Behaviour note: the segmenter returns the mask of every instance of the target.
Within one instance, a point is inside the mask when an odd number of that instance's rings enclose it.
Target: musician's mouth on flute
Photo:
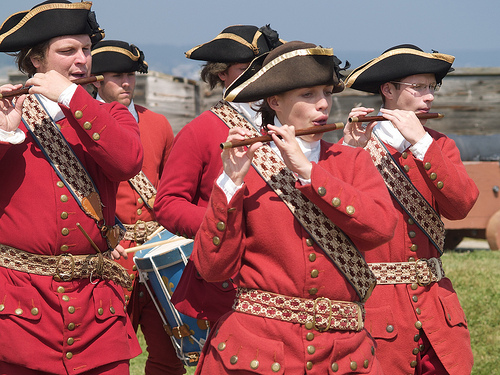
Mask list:
[[[315,126],[303,129],[296,130],[295,135],[298,136],[321,133],[327,132],[335,130],[343,129],[345,123],[339,122],[338,123],[328,124],[319,126]],[[240,141],[224,142],[220,144],[220,149],[227,149],[236,147],[247,146],[259,142],[263,142],[263,143],[272,141],[272,137],[268,133],[268,135],[259,136],[242,140]]]
[[[22,87],[22,88],[1,94],[0,92],[0,99],[8,98],[18,96],[25,94],[28,94],[29,92],[30,87]],[[99,75],[95,75],[97,76],[91,76],[77,79],[71,81],[74,83],[81,85],[87,84],[103,80],[105,76]]]

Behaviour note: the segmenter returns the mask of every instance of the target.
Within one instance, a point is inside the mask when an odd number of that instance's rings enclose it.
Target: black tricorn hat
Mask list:
[[[99,74],[107,72],[122,73],[128,73],[133,72],[148,73],[148,65],[144,58],[144,53],[136,46],[123,41],[113,40],[105,40],[99,42],[92,47],[92,74]]]
[[[268,53],[253,60],[249,67],[226,89],[224,99],[228,101],[239,102],[253,102],[274,95],[280,94],[293,89],[323,85],[333,85],[335,93],[343,91],[344,85],[340,78],[339,67],[340,62],[333,53],[333,49],[320,47],[313,44],[300,41],[290,41],[276,48]]]
[[[210,62],[231,63],[243,63],[252,61],[254,58],[263,54],[284,43],[279,38],[278,33],[267,25],[260,28],[249,25],[234,25],[226,28],[212,40],[208,42],[195,47],[185,53],[186,57],[190,59],[199,60]]]
[[[61,0],[57,1],[46,1],[37,5],[30,10],[18,12],[12,15],[4,21],[0,28],[0,52],[16,52],[26,47],[31,47],[59,36],[86,34],[90,36],[93,43],[96,43],[104,37],[104,31],[99,27],[94,12],[90,11],[92,3],[87,1],[72,3],[68,1]]]
[[[415,45],[407,44],[403,44],[391,48],[385,51],[378,57],[371,60],[359,67],[353,70],[345,80],[346,86],[356,90],[373,93],[379,93],[380,86],[386,82],[397,81],[405,77],[418,74],[425,74],[430,73],[435,74],[437,83],[441,83],[446,74],[454,69],[450,67],[454,61],[454,56],[443,54],[437,52],[427,53]]]

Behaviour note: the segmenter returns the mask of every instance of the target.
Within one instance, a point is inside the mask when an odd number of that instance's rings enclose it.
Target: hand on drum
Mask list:
[[[125,249],[119,243],[117,246],[111,253],[112,258],[116,260],[123,256],[124,259],[128,259],[128,255]]]

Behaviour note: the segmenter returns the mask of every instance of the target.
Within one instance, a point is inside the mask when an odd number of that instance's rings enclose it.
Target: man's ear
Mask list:
[[[37,69],[39,69],[41,67],[42,63],[40,59],[36,57],[30,57],[30,60],[33,66]]]
[[[275,95],[272,96],[267,98],[266,99],[268,104],[270,108],[276,112],[277,112],[277,109],[279,109],[279,101],[277,96]]]
[[[391,83],[387,82],[383,84],[382,84],[380,88],[381,93],[387,98],[391,99],[393,97],[395,88]]]

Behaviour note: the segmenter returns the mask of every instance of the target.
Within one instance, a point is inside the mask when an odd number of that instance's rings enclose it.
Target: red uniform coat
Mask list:
[[[466,318],[449,278],[444,278],[438,283],[434,283],[426,287],[408,284],[386,285],[378,285],[366,303],[366,327],[378,343],[377,355],[386,374],[413,374],[418,346],[418,320],[444,366],[450,374],[470,374],[473,361]],[[454,141],[442,134],[426,128],[434,140],[426,153],[423,161],[416,159],[408,149],[402,154],[391,147],[386,145],[397,162],[403,167],[408,166],[407,176],[423,196],[434,208],[438,213],[451,220],[463,219],[471,209],[478,196],[478,189],[467,174]],[[397,209],[400,217],[393,240],[366,254],[367,262],[402,262],[423,258],[440,257],[439,253],[419,227],[411,221],[406,213],[393,198],[394,205]],[[433,172],[438,177],[433,180],[429,177]],[[425,163],[430,163],[430,169],[423,168]],[[436,187],[440,181],[444,184],[442,188]],[[411,250],[413,244],[418,246],[416,251]]]
[[[157,219],[166,229],[173,233],[177,233],[189,238],[193,238],[201,225],[215,180],[221,172],[222,165],[220,144],[227,139],[229,128],[214,114],[210,111],[206,111],[189,123],[176,135],[170,156],[160,182],[154,208]],[[171,298],[177,309],[184,314],[195,318],[215,321],[222,315],[231,309],[235,295],[235,290],[231,283],[225,281],[217,283],[205,283],[189,262],[185,270],[182,279]]]
[[[40,371],[76,374],[117,361],[127,360],[138,355],[141,351],[125,310],[122,287],[109,281],[81,279],[66,282],[56,281],[50,276],[39,276],[0,267],[0,303],[3,307],[0,312],[0,360]],[[69,191],[62,183],[29,133],[22,144],[0,143],[0,174],[2,183],[0,187],[0,243],[33,253],[45,255],[76,254],[96,254],[94,249],[76,226],[78,222],[103,252],[107,246],[94,221],[83,212]],[[137,124],[127,109],[120,104],[103,104],[93,99],[82,87],[78,87],[68,108],[61,106],[66,117],[58,122],[62,133],[92,178],[100,194],[106,223],[114,224],[116,190],[119,182],[134,176],[140,169],[143,157]],[[27,133],[26,127],[22,123],[19,128]]]
[[[325,253],[315,244],[287,207],[275,194],[254,169],[250,168],[243,185],[228,204],[224,193],[217,185],[214,189],[208,210],[196,238],[192,259],[201,275],[208,281],[218,281],[236,274],[235,282],[238,286],[311,299],[322,297],[343,301],[359,301],[356,292]],[[325,332],[309,330],[303,325],[279,321],[231,311],[219,320],[204,347],[197,373],[220,374],[241,371],[245,373],[271,373],[272,363],[279,363],[279,374],[305,374],[308,361],[312,367],[308,374],[333,373],[332,365],[338,366],[339,373],[349,372],[354,362],[361,373],[380,374],[380,366],[374,355],[374,342],[365,329],[359,332],[330,330]],[[368,154],[362,150],[322,142],[319,163],[313,163],[311,184],[296,187],[350,237],[362,254],[392,238],[396,222],[394,208],[384,200],[389,199],[387,190],[372,163]],[[254,359],[259,361],[258,370],[252,370],[249,365]],[[339,198],[341,203],[337,208],[332,205],[333,198]],[[319,188],[325,188],[326,193],[323,197],[317,193]],[[214,245],[214,236],[220,237],[220,246]],[[220,222],[225,223],[225,230],[218,229]],[[348,214],[348,206],[354,207],[354,213]]]

